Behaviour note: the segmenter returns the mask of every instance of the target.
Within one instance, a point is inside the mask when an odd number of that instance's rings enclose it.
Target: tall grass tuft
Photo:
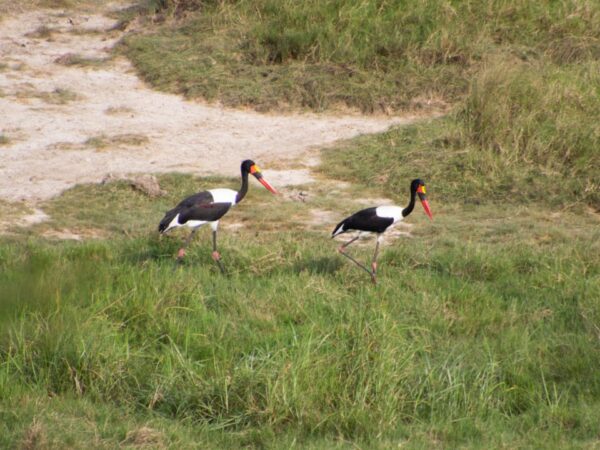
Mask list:
[[[465,103],[459,114],[459,122],[463,125],[467,141],[482,151],[495,155],[499,162],[497,170],[501,171],[510,166],[523,166],[537,169],[546,177],[563,186],[563,192],[572,194],[572,200],[581,200],[589,203],[600,209],[600,123],[597,119],[600,115],[600,91],[596,88],[600,83],[600,65],[597,61],[563,68],[514,62],[510,63],[495,63],[475,77]]]

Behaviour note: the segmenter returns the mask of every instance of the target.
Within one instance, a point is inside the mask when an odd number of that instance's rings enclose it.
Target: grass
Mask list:
[[[67,66],[98,68],[104,66],[110,58],[97,58],[85,57],[78,54],[70,53],[61,56],[55,60],[56,63]]]
[[[200,444],[221,448],[298,446],[304,448],[387,448],[395,446],[537,447],[551,439],[559,447],[596,445],[600,385],[597,380],[600,277],[597,216],[565,210],[554,215],[542,199],[538,210],[513,201],[501,206],[480,193],[475,202],[450,201],[445,182],[428,184],[435,220],[432,224],[418,211],[411,219],[414,238],[388,243],[382,255],[380,284],[374,288],[365,276],[337,255],[328,234],[337,219],[322,227],[291,227],[315,208],[329,208],[341,217],[355,209],[360,184],[333,200],[316,186],[306,185],[307,203],[273,196],[253,184],[249,197],[224,219],[219,245],[230,276],[222,277],[210,259],[210,233],[204,229],[191,248],[186,263],[176,268],[173,258],[184,234],[158,239],[154,227],[164,211],[183,195],[204,187],[239,183],[220,178],[202,179],[168,174],[159,179],[168,196],[152,200],[123,182],[75,187],[43,207],[55,220],[3,241],[0,251],[3,331],[0,341],[0,386],[4,424],[3,447],[34,439],[52,446],[94,446],[107,448],[147,439],[156,446],[183,447]],[[99,227],[111,239],[79,243],[50,243],[35,237],[46,227]],[[385,181],[373,182],[384,192],[405,201],[405,192],[390,192]],[[353,181],[356,175],[332,172],[326,154],[325,173]],[[373,248],[361,245],[353,252],[366,260]],[[347,167],[371,170],[363,161],[348,159]],[[227,223],[243,222],[244,227],[227,231]],[[11,413],[18,398],[22,408]]]
[[[125,133],[127,134],[122,134],[110,136],[102,135],[91,137],[85,141],[84,145],[92,147],[99,151],[108,147],[133,146],[140,146],[150,141],[146,136],[132,133]]]
[[[42,8],[61,9],[88,7],[95,5],[101,4],[103,0],[20,0],[17,2],[13,0],[0,0],[0,21],[9,15],[12,15],[24,12],[24,11]]]
[[[514,62],[509,65],[495,64],[475,77],[464,102],[457,106],[454,113],[441,120],[434,120],[428,124],[396,129],[375,137],[368,136],[349,142],[341,158],[336,150],[325,155],[329,172],[367,184],[383,180],[382,184],[392,192],[403,192],[405,180],[417,175],[433,180],[446,199],[479,202],[487,198],[503,203],[510,195],[522,201],[543,200],[557,207],[569,207],[586,204],[600,212],[600,151],[600,127],[595,119],[600,113],[600,96],[594,87],[600,81],[597,61],[564,69]],[[347,163],[339,164],[340,158]]]
[[[233,106],[249,105],[260,110],[298,108],[317,110],[350,107],[366,112],[385,112],[428,108],[426,99],[432,99],[437,107],[456,103],[466,94],[472,75],[500,57],[562,65],[596,60],[600,52],[600,7],[592,1],[540,2],[495,0],[487,3],[430,1],[311,1],[301,2],[264,0],[227,2],[179,1],[166,0],[152,3],[165,16],[179,17],[185,9],[185,19],[167,21],[152,31],[126,38],[122,49],[132,60],[141,75],[158,88]]]
[[[20,87],[20,88],[15,94],[16,98],[22,99],[37,98],[49,104],[62,105],[76,101],[80,98],[78,94],[66,88],[56,88],[51,91],[41,91],[37,90],[32,86],[27,83]]]
[[[35,30],[31,32],[25,34],[25,36],[31,38],[49,40],[53,38],[53,35],[55,31],[51,28],[44,25],[41,25]]]
[[[161,14],[175,16],[202,6],[201,12],[125,41],[124,48],[147,78],[161,88],[265,109],[290,106],[323,109],[342,103],[367,111],[417,108],[419,95],[457,103],[447,117],[373,136],[363,136],[324,151],[319,184],[302,186],[306,201],[272,196],[254,182],[247,199],[224,218],[218,243],[229,275],[222,277],[212,261],[209,229],[200,231],[183,264],[173,262],[185,233],[158,238],[155,228],[163,213],[183,196],[214,185],[237,187],[238,180],[169,174],[158,177],[166,196],[151,199],[123,181],[75,187],[40,206],[52,220],[0,237],[0,447],[105,448],[145,446],[179,448],[489,448],[597,448],[599,412],[600,250],[598,156],[598,7],[593,2],[492,2],[488,4],[413,2],[402,8],[374,8],[376,2],[212,2],[163,0]],[[424,177],[435,219],[432,223],[417,209],[409,218],[412,237],[388,242],[381,255],[378,286],[337,254],[329,233],[337,221],[363,206],[359,197],[390,197],[399,204],[406,202],[409,179]],[[63,229],[88,230],[106,238],[76,243],[44,240],[40,235]],[[358,259],[369,259],[373,242],[352,249]],[[331,211],[321,223],[312,223],[314,211]],[[1,210],[13,211],[19,205],[5,204]]]
[[[33,213],[33,210],[26,205],[25,203],[21,202],[11,202],[3,200],[0,200],[0,232],[5,232],[7,229],[10,230],[14,218],[27,215]]]
[[[600,125],[592,118],[600,113],[599,103],[600,93],[592,87],[600,81],[598,60],[564,68],[560,68],[528,64],[496,65],[484,71],[474,80],[465,104],[459,112],[459,120],[468,143],[473,147],[472,153],[479,151],[496,160],[498,170],[505,171],[506,167],[517,166],[525,173],[537,170],[558,185],[563,192],[592,205],[600,211],[600,175],[595,168],[600,166]],[[552,192],[553,188],[549,187],[544,192]],[[486,173],[495,171],[489,168]]]
[[[110,107],[105,110],[104,113],[108,115],[116,115],[114,116],[123,115],[131,115],[135,113],[135,112],[132,108],[125,106],[119,106],[117,107]]]
[[[6,145],[10,144],[11,141],[10,138],[9,138],[3,134],[0,134],[0,146],[2,145]]]

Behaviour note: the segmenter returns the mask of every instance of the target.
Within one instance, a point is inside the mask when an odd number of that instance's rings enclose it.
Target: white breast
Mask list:
[[[402,212],[402,208],[395,206],[381,206],[376,208],[376,215],[380,217],[391,218],[393,219],[395,223],[403,219]]]
[[[221,188],[209,190],[209,191],[212,196],[215,203],[230,203],[235,206],[236,200],[237,192],[231,189]]]

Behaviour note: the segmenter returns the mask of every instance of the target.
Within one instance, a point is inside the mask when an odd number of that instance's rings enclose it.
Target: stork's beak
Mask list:
[[[417,190],[417,194],[419,197],[426,214],[427,214],[432,221],[433,218],[432,213],[426,197],[426,190],[424,185],[420,185]]]
[[[268,190],[274,194],[278,194],[278,193],[275,188],[272,187],[264,178],[258,167],[259,166],[253,165],[250,169],[250,173]]]

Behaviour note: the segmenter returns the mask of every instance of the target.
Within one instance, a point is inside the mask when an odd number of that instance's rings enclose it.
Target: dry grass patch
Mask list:
[[[108,115],[127,115],[135,113],[133,112],[135,111],[131,108],[126,106],[119,106],[115,107],[110,107],[105,110],[104,113]]]
[[[10,144],[10,139],[6,136],[2,134],[1,136],[0,134],[0,146],[6,145]]]
[[[9,63],[1,63],[0,66],[0,71],[3,70],[10,70],[19,72],[25,70],[29,67],[24,62],[7,58],[6,60],[11,62]]]
[[[36,449],[47,448],[47,441],[45,429],[43,425],[35,418],[31,424],[27,429],[23,438],[20,448],[23,450],[32,450]]]
[[[23,203],[17,202],[10,202],[0,199],[0,218],[8,218],[16,216],[19,216],[32,213],[32,210]]]
[[[95,58],[85,57],[81,55],[73,53],[67,53],[55,59],[54,63],[66,66],[89,67],[95,68],[101,66],[107,62],[110,58]]]
[[[65,150],[63,151],[80,150],[86,147],[85,146],[79,143],[67,142],[60,142],[49,145],[47,148],[51,150]]]
[[[0,15],[9,14],[17,14],[29,10],[40,8],[63,9],[68,9],[86,6],[96,3],[100,3],[100,0],[90,1],[92,0],[0,0]]]
[[[57,88],[50,92],[45,92],[41,94],[39,98],[50,104],[65,104],[80,99],[79,95],[72,91],[68,89],[61,88]]]
[[[92,147],[97,150],[102,150],[108,147],[120,147],[124,146],[131,147],[140,146],[149,142],[149,140],[146,136],[138,134],[129,133],[125,134],[121,134],[110,136],[104,135],[104,134],[87,139],[84,144],[85,146]]]
[[[42,25],[35,30],[31,32],[25,34],[26,37],[37,39],[42,39],[51,40],[55,31],[51,28],[47,27],[46,25]]]
[[[146,426],[128,432],[126,438],[121,444],[126,446],[141,447],[164,448],[163,433],[158,430]]]
[[[52,91],[38,91],[31,83],[26,83],[21,85],[19,89],[13,95],[18,99],[25,99],[36,98],[50,104],[61,105],[77,100],[81,97],[71,90],[64,88],[56,88]]]

